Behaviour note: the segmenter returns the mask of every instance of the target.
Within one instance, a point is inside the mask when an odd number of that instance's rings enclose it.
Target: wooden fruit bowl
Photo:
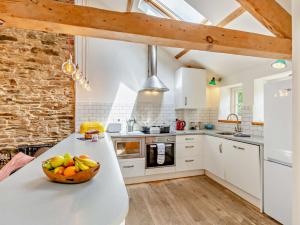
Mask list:
[[[45,173],[50,180],[54,182],[68,184],[76,184],[86,182],[90,180],[98,173],[100,168],[100,165],[99,162],[97,166],[84,171],[81,171],[71,176],[66,176],[58,174],[54,174],[54,173],[45,168],[43,168],[44,173]]]

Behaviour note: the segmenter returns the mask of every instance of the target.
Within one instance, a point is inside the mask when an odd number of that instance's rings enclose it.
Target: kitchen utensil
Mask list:
[[[170,126],[168,125],[164,125],[160,126],[160,133],[170,133]]]
[[[176,130],[184,130],[185,126],[186,126],[186,122],[183,120],[176,119]]]
[[[52,173],[54,172],[47,170],[49,169],[43,168],[43,170],[44,172],[51,181],[59,183],[70,184],[76,184],[86,182],[90,180],[98,173],[100,168],[100,164],[98,162],[98,166],[94,167],[84,171],[81,171],[71,176],[66,176],[58,174]]]

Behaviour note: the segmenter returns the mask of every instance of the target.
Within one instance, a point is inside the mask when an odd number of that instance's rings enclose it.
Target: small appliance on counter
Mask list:
[[[212,124],[205,124],[204,128],[208,130],[210,130],[214,129],[214,125]]]
[[[103,124],[101,122],[95,121],[91,121],[93,122],[85,122],[81,123],[80,128],[80,134],[84,134],[89,131],[94,130],[99,131],[99,133],[101,133],[105,132],[105,128]]]
[[[142,132],[145,134],[155,134],[166,133],[170,133],[170,126],[168,125],[162,125],[158,126],[143,126],[142,128]]]
[[[176,119],[176,130],[184,130],[186,125],[186,122],[183,120]]]
[[[121,127],[122,129],[121,123],[109,123],[107,127],[107,132],[110,133],[117,133],[121,132]]]

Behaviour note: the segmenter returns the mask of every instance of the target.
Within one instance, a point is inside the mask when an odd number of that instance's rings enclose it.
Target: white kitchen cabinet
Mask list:
[[[224,156],[223,145],[224,139],[212,136],[205,135],[204,138],[205,142],[204,159],[204,165],[205,169],[212,173],[220,178],[224,179],[225,177]]]
[[[194,170],[203,169],[202,158],[200,155],[195,155],[197,156],[187,156],[178,158],[176,164],[176,171],[185,171]]]
[[[176,171],[183,171],[192,170],[203,169],[203,140],[202,142],[203,135],[179,135],[181,136],[176,136]]]
[[[175,82],[175,105],[176,109],[194,109],[206,106],[206,97],[207,71],[203,69],[187,68],[182,67],[176,71]]]
[[[225,180],[233,185],[258,198],[261,198],[261,168],[260,161],[259,146],[247,144],[235,141],[225,140],[223,143],[224,154],[225,158]]]
[[[134,158],[132,159],[119,159],[119,164],[122,174],[124,178],[133,177],[144,176],[145,174],[145,158]]]

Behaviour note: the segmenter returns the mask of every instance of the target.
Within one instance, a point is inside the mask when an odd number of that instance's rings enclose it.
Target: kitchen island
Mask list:
[[[128,211],[129,203],[127,192],[113,147],[111,139],[107,136],[97,142],[81,141],[76,138],[77,134],[72,134],[61,142],[5,180],[0,183],[0,209],[1,213],[0,224],[19,225],[120,225],[124,221]],[[41,162],[56,155],[64,155],[67,151],[73,155],[88,154],[93,159],[100,162],[101,168],[98,174],[90,181],[85,183],[72,185],[54,183],[49,181],[42,171]]]

